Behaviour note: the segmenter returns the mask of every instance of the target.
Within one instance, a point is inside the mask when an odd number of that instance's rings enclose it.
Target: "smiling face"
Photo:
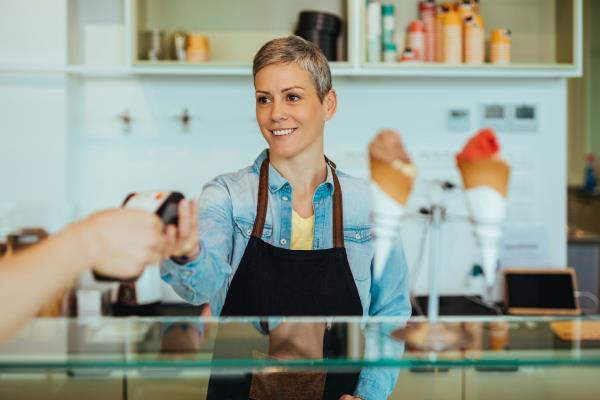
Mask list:
[[[330,90],[321,102],[309,73],[294,63],[279,63],[266,66],[256,73],[254,81],[256,94],[256,118],[262,134],[269,146],[271,157],[289,159],[308,152],[323,152],[323,141],[324,125],[327,120],[334,116],[336,108],[336,96],[334,91]]]

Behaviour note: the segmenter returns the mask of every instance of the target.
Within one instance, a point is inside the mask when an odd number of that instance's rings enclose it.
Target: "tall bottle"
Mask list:
[[[394,5],[386,3],[382,5],[382,13],[383,47],[385,48],[386,44],[390,44],[394,43],[395,25]]]
[[[462,61],[462,21],[458,12],[453,10],[451,10],[444,14],[442,26],[443,44],[443,62],[450,64],[460,64]]]
[[[438,6],[436,17],[435,36],[435,62],[444,62],[444,42],[443,27],[445,16],[445,14],[449,12],[452,6],[448,3],[443,3]]]
[[[419,20],[413,20],[410,24],[408,29],[407,36],[407,48],[410,48],[415,54],[417,61],[421,62],[425,61],[426,41],[426,33],[425,26],[423,22]]]
[[[586,163],[584,173],[584,190],[589,193],[593,193],[597,184],[597,180],[595,164],[595,157],[593,153],[589,153],[586,157]]]
[[[395,24],[394,5],[387,3],[382,5],[382,29],[383,35],[382,39],[383,55],[383,62],[395,62],[397,54],[397,47],[394,41],[395,31]]]
[[[436,5],[435,0],[422,0],[419,4],[419,15],[425,26],[425,62],[431,62],[436,61]]]
[[[463,23],[464,53],[464,57],[463,61],[467,64],[482,64],[485,60],[485,45],[484,24],[483,19],[480,15],[474,14],[466,18]]]
[[[381,4],[375,0],[369,0],[367,7],[367,62],[380,62],[382,57],[382,23]]]

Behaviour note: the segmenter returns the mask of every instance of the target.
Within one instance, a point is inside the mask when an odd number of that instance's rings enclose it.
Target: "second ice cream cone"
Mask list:
[[[466,162],[468,161],[459,162],[458,165],[463,181],[465,189],[469,189],[481,186],[487,186],[491,187],[501,194],[503,197],[507,197],[510,171],[510,167],[508,163],[502,159],[498,158],[492,158]]]

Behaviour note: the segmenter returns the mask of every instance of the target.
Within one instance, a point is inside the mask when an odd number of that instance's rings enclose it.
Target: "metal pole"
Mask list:
[[[438,279],[439,275],[442,246],[442,225],[444,217],[444,212],[443,208],[437,205],[433,205],[431,209],[431,218],[430,222],[431,226],[430,231],[430,259],[429,282],[428,315],[429,323],[436,323],[439,316],[439,298]]]

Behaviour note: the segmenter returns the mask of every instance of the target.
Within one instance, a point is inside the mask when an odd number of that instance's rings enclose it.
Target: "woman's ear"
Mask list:
[[[336,112],[337,108],[337,95],[335,90],[331,89],[325,96],[323,100],[323,104],[325,109],[325,121],[332,119]]]

